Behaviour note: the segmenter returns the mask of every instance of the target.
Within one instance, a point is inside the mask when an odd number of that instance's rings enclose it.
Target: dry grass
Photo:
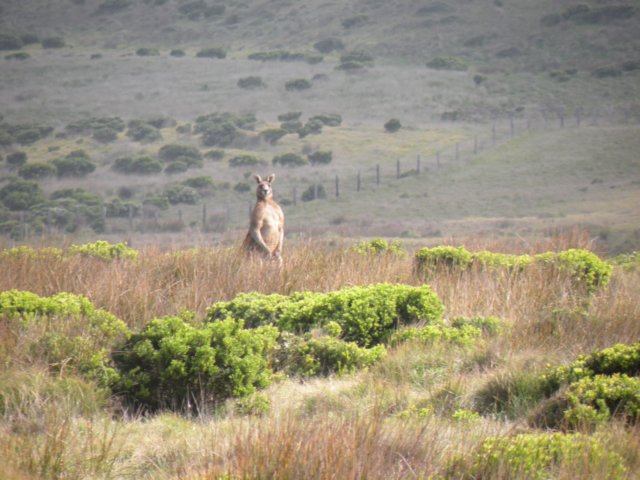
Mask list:
[[[247,291],[288,293],[301,290],[329,291],[349,285],[383,282],[429,283],[446,305],[446,316],[496,315],[507,320],[510,328],[497,337],[468,347],[402,345],[390,350],[386,358],[370,369],[349,377],[276,382],[262,393],[271,401],[270,411],[261,417],[244,417],[234,413],[233,399],[216,411],[191,419],[168,413],[146,418],[132,414],[114,416],[100,395],[71,381],[68,376],[48,373],[47,366],[4,365],[0,379],[0,461],[5,467],[5,478],[24,479],[46,478],[205,479],[230,478],[404,479],[446,475],[451,462],[468,462],[472,451],[488,436],[502,436],[531,429],[520,422],[488,417],[467,421],[455,420],[454,411],[473,408],[474,395],[486,382],[538,369],[617,342],[633,342],[640,338],[639,272],[615,270],[611,285],[588,298],[561,276],[531,269],[524,274],[472,271],[464,273],[442,272],[426,279],[415,275],[410,255],[366,257],[349,250],[348,245],[301,241],[288,244],[284,269],[243,258],[235,248],[211,247],[192,250],[162,250],[156,247],[143,247],[138,259],[108,262],[82,257],[0,256],[0,291],[12,288],[30,290],[45,296],[64,291],[83,294],[138,329],[154,317],[190,310],[203,317],[209,305]],[[486,249],[512,253],[536,253],[545,250],[592,246],[586,234],[575,230],[534,244],[469,239],[463,243],[471,250]],[[599,433],[624,458],[630,477],[640,472],[640,458],[635,448],[640,442],[638,430],[613,424]],[[434,413],[423,417],[397,415],[411,409],[431,408]]]

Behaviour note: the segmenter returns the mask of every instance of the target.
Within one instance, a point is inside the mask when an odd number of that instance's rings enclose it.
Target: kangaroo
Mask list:
[[[250,216],[250,227],[243,243],[243,249],[248,252],[257,252],[263,254],[266,258],[271,258],[281,263],[282,259],[281,257],[284,238],[284,215],[282,210],[278,204],[273,200],[272,184],[275,178],[275,174],[270,174],[265,181],[258,175],[254,176],[257,182],[257,188],[256,192],[257,200],[256,204]]]

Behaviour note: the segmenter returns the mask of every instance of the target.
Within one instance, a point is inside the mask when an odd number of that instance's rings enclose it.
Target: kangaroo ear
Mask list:
[[[255,179],[258,184],[262,182],[262,180],[260,176],[261,175],[254,175],[254,177]]]
[[[275,174],[270,174],[272,175],[269,175],[266,181],[271,184],[275,179]]]

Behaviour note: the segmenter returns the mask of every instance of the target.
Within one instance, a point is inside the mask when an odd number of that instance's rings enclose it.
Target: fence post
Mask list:
[[[419,154],[417,156],[416,165],[416,169],[418,176],[421,172],[421,158]]]
[[[437,166],[437,167],[439,170],[441,165],[440,162],[440,152],[439,150],[436,154]]]
[[[400,159],[397,159],[396,170],[396,178],[399,179],[400,177],[400,168],[401,170],[400,163]]]
[[[476,134],[474,137],[474,154],[477,154],[478,152],[478,137]]]
[[[129,205],[128,208],[128,216],[129,232],[131,233],[133,230],[133,209],[132,205]]]
[[[510,118],[510,133],[511,137],[513,137],[515,132],[514,119],[513,115],[511,113]]]
[[[492,125],[492,145],[496,146],[495,145],[496,141],[496,131],[495,120]]]
[[[360,192],[361,188],[361,174],[360,170],[358,170],[357,175],[357,181],[356,188],[357,192]]]
[[[456,162],[459,158],[459,143],[456,143],[455,148],[455,156]]]
[[[202,229],[205,230],[206,228],[206,222],[207,212],[206,203],[203,203],[202,208]]]
[[[380,164],[377,164],[376,167],[376,186],[379,186],[380,184]]]
[[[295,186],[294,185],[292,193],[293,201],[293,205],[296,206],[297,206],[297,187]]]
[[[335,194],[336,198],[339,198],[339,177],[337,174],[335,177]]]

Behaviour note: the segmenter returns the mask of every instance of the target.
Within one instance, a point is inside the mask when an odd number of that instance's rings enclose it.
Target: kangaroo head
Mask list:
[[[254,175],[257,183],[257,190],[256,192],[258,199],[267,199],[272,197],[272,189],[271,185],[276,175],[272,174],[267,177],[266,181],[262,179],[259,175]]]

